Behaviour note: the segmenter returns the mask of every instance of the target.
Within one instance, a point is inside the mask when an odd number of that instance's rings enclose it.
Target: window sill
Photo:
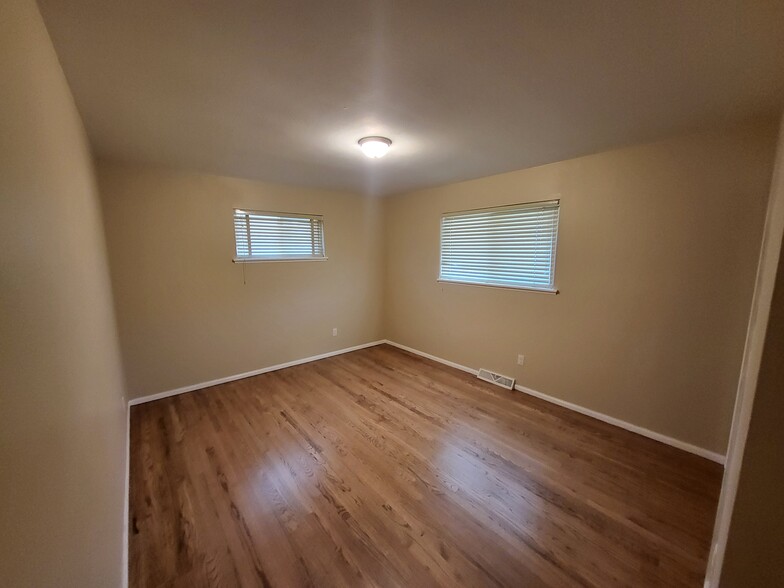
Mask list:
[[[560,293],[559,289],[549,288],[539,288],[527,286],[516,286],[508,285],[490,284],[443,279],[439,278],[437,282],[453,284],[458,284],[472,286],[496,288],[528,291],[547,294],[552,294],[556,295]]]
[[[304,257],[300,258],[281,258],[277,259],[273,258],[255,259],[233,258],[232,262],[241,264],[248,263],[269,263],[292,262],[303,262],[312,261],[319,262],[328,260],[328,257]]]

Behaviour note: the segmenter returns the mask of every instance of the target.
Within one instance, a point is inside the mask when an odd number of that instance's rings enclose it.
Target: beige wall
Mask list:
[[[725,452],[749,312],[776,139],[776,124],[772,121],[719,131],[702,133],[392,197],[383,202],[386,234],[385,334],[388,339],[470,367],[486,367],[513,376],[524,386],[715,452]],[[437,282],[439,259],[439,218],[443,212],[554,198],[562,199],[556,275],[560,295]],[[517,353],[526,355],[523,368],[516,365]]]
[[[378,202],[351,194],[280,186],[231,178],[170,171],[148,167],[99,163],[98,176],[103,202],[117,312],[129,393],[133,397],[145,396],[377,340],[381,337],[381,241]],[[327,261],[233,264],[234,246],[232,211],[233,207],[274,211],[324,214]],[[338,327],[338,337],[332,337],[332,327]]]
[[[125,468],[125,411],[122,400],[122,382],[99,206],[90,157],[81,122],[35,3],[30,0],[6,0],[0,4],[0,275],[0,537],[0,584],[8,586],[101,588],[119,586],[122,576],[123,517]]]

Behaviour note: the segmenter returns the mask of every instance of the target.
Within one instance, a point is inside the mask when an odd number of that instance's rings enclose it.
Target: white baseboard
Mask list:
[[[128,404],[132,406],[154,401],[173,396],[198,390],[209,387],[234,381],[306,363],[378,345],[385,343],[385,339],[371,342],[292,361],[263,368],[247,372],[187,386],[142,397],[131,399]]]
[[[395,342],[389,340],[383,341],[388,344],[412,353],[452,367],[478,376],[478,370],[470,368],[430,354],[421,351]]]
[[[267,367],[218,379],[129,400],[129,406],[137,405],[245,378],[302,364],[386,343],[412,353],[472,374],[476,375],[478,370],[435,356],[390,340],[380,340]],[[516,390],[557,405],[666,444],[721,464],[725,464],[725,456],[717,453],[622,420],[540,392],[517,384]]]
[[[519,391],[557,405],[596,419],[666,444],[721,464],[725,464],[725,456],[698,446],[688,443],[622,420],[542,393],[520,385],[516,384],[515,389]]]
[[[517,384],[514,389],[521,392],[621,428],[663,443],[718,463],[724,465],[726,457],[720,454],[706,449],[627,422],[622,420],[540,392]],[[479,371],[456,363],[409,347],[392,341],[387,340],[386,343],[415,354],[466,372],[476,375]]]
[[[130,406],[141,404],[249,377],[298,365],[386,343],[393,346],[423,357],[472,374],[477,376],[478,370],[441,358],[389,340],[380,340],[267,367],[251,371],[130,400],[126,410],[126,461],[124,517],[123,531],[122,584],[123,588],[128,587],[130,513],[129,508],[130,444]],[[542,393],[520,385],[515,385],[516,390],[546,401],[655,440],[721,464],[725,464],[725,456],[618,419]]]

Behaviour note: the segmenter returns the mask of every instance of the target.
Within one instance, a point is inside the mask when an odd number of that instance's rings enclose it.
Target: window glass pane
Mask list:
[[[316,259],[325,258],[323,232],[323,220],[321,216],[234,210],[235,247],[236,261]]]
[[[549,290],[554,288],[554,272],[559,213],[559,201],[545,202],[444,214],[441,221],[441,251],[440,280]]]

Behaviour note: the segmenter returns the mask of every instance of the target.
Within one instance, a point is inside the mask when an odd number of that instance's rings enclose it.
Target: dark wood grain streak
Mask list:
[[[721,479],[721,466],[546,402],[486,384],[462,372],[384,345],[133,407],[131,417],[130,540],[130,578],[132,587],[196,586],[528,586],[701,586]]]

